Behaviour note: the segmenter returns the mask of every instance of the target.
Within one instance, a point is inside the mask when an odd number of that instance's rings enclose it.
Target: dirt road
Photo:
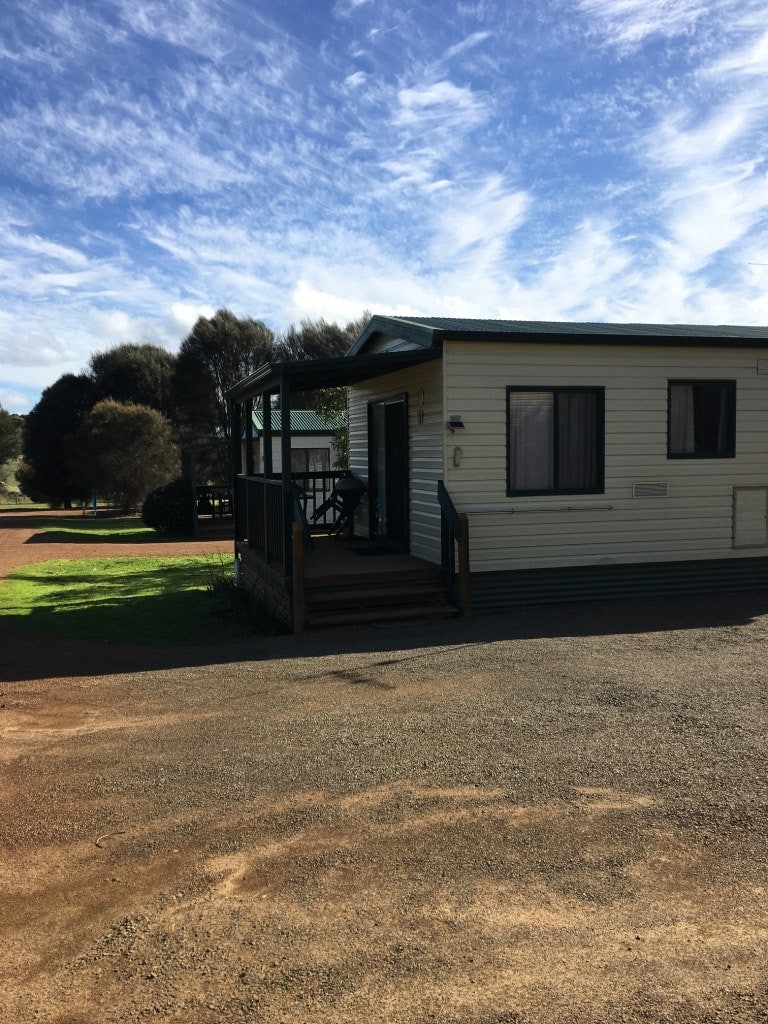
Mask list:
[[[768,1021],[768,885],[766,715],[767,594],[568,606],[468,620],[314,633],[219,647],[151,650],[42,642],[0,626],[0,1020],[17,1023],[110,1024],[147,1021],[240,1024],[262,1022],[465,1024]],[[5,565],[13,564],[12,544],[0,521]]]

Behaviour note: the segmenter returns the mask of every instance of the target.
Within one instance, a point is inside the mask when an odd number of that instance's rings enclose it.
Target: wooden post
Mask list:
[[[290,381],[284,376],[280,386],[281,424],[281,470],[283,518],[283,536],[282,541],[285,575],[289,577],[292,573],[292,550],[293,492],[290,421],[291,417],[291,392]]]
[[[295,634],[304,632],[305,627],[306,608],[305,601],[304,529],[300,522],[292,522],[292,539],[293,621],[293,630]]]
[[[240,403],[230,399],[229,403],[231,435],[230,439],[231,479],[232,497],[234,516],[234,557],[237,558],[237,545],[244,537],[248,522],[247,501],[246,495],[246,509],[239,508],[239,496],[238,481],[239,475],[243,472],[242,459],[241,431],[242,427],[242,408]],[[197,511],[195,517],[196,531],[197,536]],[[197,505],[195,500],[195,510]]]
[[[458,544],[458,558],[459,592],[463,615],[467,616],[471,615],[470,596],[470,570],[468,524],[468,518],[466,513],[458,513],[461,526],[461,534]]]

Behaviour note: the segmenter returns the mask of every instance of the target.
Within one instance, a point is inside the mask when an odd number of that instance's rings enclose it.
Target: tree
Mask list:
[[[0,496],[8,490],[9,482],[14,476],[15,462],[21,451],[23,417],[8,412],[0,405]]]
[[[286,361],[327,358],[343,355],[360,334],[370,318],[370,314],[365,312],[358,319],[351,321],[343,328],[322,318],[315,320],[306,317],[300,321],[300,326],[290,325],[280,337],[276,347],[279,359]]]
[[[321,388],[313,394],[312,408],[329,423],[334,425],[331,437],[331,442],[335,453],[334,466],[341,469],[349,469],[349,428],[348,419],[347,388]]]
[[[138,507],[149,492],[173,479],[179,472],[179,457],[171,425],[159,411],[144,405],[119,403],[111,398],[95,404],[69,442],[69,458],[73,475],[87,491],[93,490],[126,510]]]
[[[342,328],[321,318],[317,320],[302,319],[298,328],[293,324],[283,333],[278,344],[279,359],[289,360],[330,358],[344,354],[362,332],[370,319],[370,314],[366,311],[357,319],[349,322]],[[301,403],[308,406],[329,421],[336,423],[332,437],[333,447],[336,453],[335,467],[345,469],[349,466],[349,434],[347,418],[347,388],[340,387],[318,389],[314,391],[294,396],[294,403]]]
[[[18,457],[21,453],[22,433],[22,417],[7,412],[0,404],[0,467]]]
[[[211,318],[201,317],[181,345],[177,359],[173,381],[173,392],[177,411],[182,423],[185,440],[191,441],[230,437],[229,409],[226,394],[229,389],[273,357],[275,333],[263,323],[250,318],[240,319],[227,309],[221,309]]]
[[[16,476],[23,491],[32,500],[47,502],[53,506],[71,507],[72,500],[85,498],[86,493],[72,478],[67,460],[68,442],[94,404],[95,392],[92,380],[84,375],[66,374],[44,390],[39,401],[26,418],[22,448],[23,462]]]
[[[158,346],[146,343],[128,343],[92,355],[89,363],[90,373],[98,400],[111,398],[124,403],[130,402],[151,407],[160,411],[168,418],[173,417],[172,384],[176,360],[175,355]]]

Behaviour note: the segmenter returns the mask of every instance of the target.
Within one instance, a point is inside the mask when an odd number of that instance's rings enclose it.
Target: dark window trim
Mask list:
[[[508,385],[506,389],[506,485],[508,497],[533,496],[548,496],[605,493],[605,386],[596,386]],[[510,428],[510,394],[522,392],[545,392],[555,395],[563,393],[587,393],[597,395],[596,450],[597,481],[595,486],[587,488],[513,489],[511,477]],[[553,449],[554,479],[559,479],[559,455],[557,443]],[[555,416],[554,433],[557,438],[557,401],[554,402]]]
[[[667,460],[693,460],[734,459],[736,454],[736,380],[732,379],[710,378],[670,378],[667,383]],[[724,386],[728,389],[728,401],[727,414],[729,419],[730,433],[730,443],[726,451],[721,453],[705,452],[699,452],[681,453],[672,451],[672,436],[671,396],[673,385],[698,385],[713,384]]]
[[[410,423],[409,393],[405,391],[369,400],[367,404],[367,454],[368,490],[365,496],[368,502],[369,530],[369,537],[374,537],[379,524],[377,508],[379,477],[382,468],[377,465],[376,456],[374,452],[374,430],[373,425],[374,407],[398,404],[403,404],[406,426],[408,432],[409,466],[406,482],[407,491],[405,500],[406,520],[406,532],[410,535]]]

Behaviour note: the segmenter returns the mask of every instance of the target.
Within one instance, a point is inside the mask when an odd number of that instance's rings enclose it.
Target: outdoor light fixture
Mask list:
[[[450,415],[447,425],[448,430],[452,433],[458,429],[465,429],[465,427],[461,415]]]

